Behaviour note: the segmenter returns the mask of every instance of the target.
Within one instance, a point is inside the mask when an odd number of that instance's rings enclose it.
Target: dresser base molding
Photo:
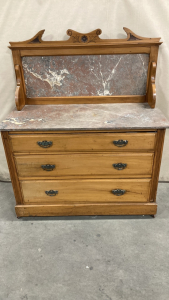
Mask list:
[[[17,217],[44,216],[78,216],[89,215],[87,216],[94,215],[155,215],[157,211],[157,203],[135,204],[120,204],[114,203],[116,204],[80,204],[58,205],[15,205],[15,209]]]

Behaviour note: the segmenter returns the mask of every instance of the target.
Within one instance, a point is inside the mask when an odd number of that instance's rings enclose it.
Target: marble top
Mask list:
[[[124,104],[115,103],[113,104],[81,104],[59,105],[26,105],[21,112],[15,108],[7,117],[7,118],[0,123],[0,131],[26,131],[55,130],[112,130],[117,129],[121,130],[125,129],[152,129],[169,128],[169,122],[158,108],[151,109],[147,103],[122,103]]]

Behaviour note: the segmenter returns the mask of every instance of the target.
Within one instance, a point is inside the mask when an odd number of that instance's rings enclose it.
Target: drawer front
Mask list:
[[[69,151],[71,152],[82,151],[129,151],[133,150],[144,151],[144,150],[153,151],[155,143],[155,132],[148,132],[136,133],[130,132],[132,133],[100,133],[66,134],[11,134],[10,139],[12,144],[12,148],[14,152],[35,152],[44,153],[60,151],[64,152]]]
[[[69,202],[73,203],[88,202],[94,203],[107,202],[134,202],[136,203],[141,202],[145,202],[149,201],[149,196],[150,184],[151,180],[147,179],[140,179],[136,180],[124,179],[119,180],[112,179],[114,180],[59,180],[55,181],[51,180],[41,181],[21,181],[21,186],[25,205],[26,204],[38,204],[63,203]]]
[[[119,178],[127,176],[151,176],[152,171],[153,159],[153,153],[125,153],[120,154],[85,154],[49,155],[19,155],[15,157],[18,173],[20,177],[43,177],[68,176],[100,176],[104,177],[105,175],[112,176]]]

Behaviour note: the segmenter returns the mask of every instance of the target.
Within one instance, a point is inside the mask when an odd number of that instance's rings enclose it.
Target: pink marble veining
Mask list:
[[[34,97],[52,97],[75,96],[99,96],[122,95],[142,95],[146,94],[147,73],[149,60],[149,54],[112,54],[110,55],[94,55],[60,56],[37,56],[23,57],[22,62],[24,73],[27,97],[29,98]]]
[[[113,103],[115,104],[82,104],[60,105],[42,105],[32,106],[34,105],[25,106],[22,111],[17,111],[15,108],[0,125],[0,131],[11,131],[15,130],[23,131],[32,130],[36,131],[41,130],[45,131],[46,130],[109,130],[120,129],[124,130],[129,129],[140,129],[169,128],[169,122],[158,108],[151,109],[148,104],[132,103],[126,104]]]

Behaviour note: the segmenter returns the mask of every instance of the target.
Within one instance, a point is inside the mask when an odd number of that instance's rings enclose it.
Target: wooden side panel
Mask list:
[[[9,132],[1,132],[1,134],[5,151],[7,161],[9,170],[12,183],[15,197],[16,201],[16,204],[22,204],[23,202],[20,186],[20,184],[18,178],[17,172],[14,160],[10,146],[9,138],[8,133]]]
[[[151,189],[150,198],[153,203],[154,200],[154,202],[156,201],[156,197],[158,184],[160,170],[162,155],[164,141],[165,133],[165,129],[161,130],[159,130],[157,131],[156,142],[156,146],[154,160],[153,166],[152,181],[152,185]]]
[[[89,215],[155,215],[157,211],[157,206],[155,203],[137,204],[117,204],[79,204],[57,205],[18,205],[15,207],[16,213],[18,217],[35,216],[66,216]]]
[[[10,135],[11,145],[12,143],[12,148],[15,153],[24,152],[26,153],[31,152],[43,153],[44,154],[54,152],[61,152],[92,151],[119,151],[123,152],[130,151],[154,151],[155,145],[155,140],[156,132],[147,132],[135,133],[133,132],[129,133],[123,132],[125,133],[82,133],[77,134],[73,133],[66,134],[48,134],[33,134],[35,133],[25,134],[23,133]],[[43,148],[38,145],[37,141],[52,141],[52,145],[48,148]],[[113,142],[120,140],[127,140],[127,144],[125,146],[121,147],[116,146]]]
[[[15,156],[17,167],[18,173],[20,177],[41,177],[74,176],[91,176],[103,178],[104,175],[113,176],[117,178],[123,178],[128,175],[133,176],[139,175],[143,177],[151,176],[152,171],[153,157],[153,153],[137,153],[139,154],[132,153],[130,154],[126,153],[122,154],[116,153],[118,154],[78,154],[56,155],[29,155]],[[119,170],[112,165],[117,163],[127,164],[123,169]],[[50,165],[54,165],[53,171],[48,171],[44,170],[43,166]]]
[[[43,181],[22,181],[21,184],[25,204],[42,204],[75,203],[87,203],[89,202],[94,203],[123,202],[136,202],[134,203],[143,202],[148,202],[149,198],[150,185],[151,179],[117,179],[109,180],[111,179],[103,180],[75,180],[61,180],[51,181],[47,180]],[[111,192],[117,189],[121,189],[125,193],[119,196],[116,195]],[[52,191],[50,190],[57,191],[55,196],[51,196],[45,192]]]

